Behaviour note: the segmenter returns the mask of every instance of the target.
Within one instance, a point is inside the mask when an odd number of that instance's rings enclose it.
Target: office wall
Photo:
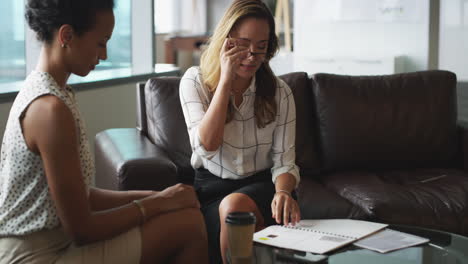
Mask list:
[[[413,71],[429,69],[429,0],[407,1],[401,3],[414,3],[404,7],[406,13],[390,16],[382,10],[382,5],[390,1],[360,0],[294,0],[294,52],[295,58],[309,57],[327,59],[349,58],[359,60],[365,63],[378,59],[402,56],[404,65],[401,71]]]
[[[208,15],[207,20],[207,31],[209,32],[213,32],[217,24],[226,10],[232,2],[234,0],[206,0],[207,12]],[[275,0],[262,0],[272,9],[273,15],[274,13],[274,8],[273,8]],[[290,0],[288,1],[292,1],[294,0]]]
[[[217,24],[221,18],[223,14],[231,2],[233,0],[207,0],[207,9],[208,17],[207,26],[208,32],[213,32]]]
[[[94,138],[97,133],[108,128],[131,127],[135,127],[136,119],[136,98],[135,83],[111,86],[103,88],[83,90],[77,92],[77,99],[81,112],[86,124],[89,139],[92,149],[94,148]],[[0,135],[2,139],[12,102],[0,103]]]
[[[439,64],[440,68],[450,70],[456,72],[459,80],[460,81],[468,82],[468,0],[443,0],[441,1],[440,38],[440,43]]]

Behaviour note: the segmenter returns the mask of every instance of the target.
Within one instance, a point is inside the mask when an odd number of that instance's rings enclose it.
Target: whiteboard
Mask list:
[[[404,57],[404,71],[416,71],[428,69],[429,59],[429,0],[299,0],[294,0],[294,57],[326,58],[331,59],[344,58],[368,60],[379,59],[385,60]],[[398,7],[398,5],[407,6],[407,14],[381,16],[379,7]],[[361,74],[367,74],[365,68],[370,69],[363,66]]]

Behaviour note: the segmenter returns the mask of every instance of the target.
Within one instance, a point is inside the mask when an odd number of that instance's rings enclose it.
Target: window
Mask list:
[[[468,81],[468,69],[467,65],[468,57],[468,0],[446,0],[441,1],[440,16],[440,34],[439,41],[440,45],[439,54],[439,68],[449,70],[456,73],[459,81]]]
[[[172,33],[177,31],[177,25],[176,16],[174,16],[175,12],[175,8],[176,1],[158,0],[154,0],[155,10],[155,31],[160,34],[167,33]]]
[[[173,0],[169,1],[165,0],[154,0],[155,12],[154,20],[156,33],[160,34],[165,33],[173,33],[202,34],[206,34],[207,22],[207,0]]]
[[[0,5],[1,14],[0,17],[0,41],[0,84],[24,79],[26,70],[24,34],[24,5],[23,1],[13,0],[1,0]]]
[[[116,6],[114,12],[116,18],[115,22],[115,26],[111,40],[108,43],[108,59],[100,63],[96,69],[99,70],[109,69],[124,68],[131,68],[131,57],[131,0],[120,0],[115,2]]]
[[[100,62],[95,71],[85,77],[71,76],[68,83],[77,83],[90,82],[118,78],[123,78],[138,75],[154,73],[154,39],[152,34],[154,27],[153,0],[117,0],[115,4],[114,12],[116,20],[112,38],[108,43],[108,59]],[[24,16],[25,0],[1,0],[0,5],[0,50],[0,94],[15,94],[21,86],[21,82],[29,72],[35,68],[41,47],[36,38],[35,33],[28,28]]]
[[[466,123],[468,122],[468,69],[467,65],[468,57],[468,0],[440,0],[440,15],[439,48],[438,58],[439,60],[439,68],[451,71],[457,74],[457,78],[458,82],[457,87],[458,119]]]
[[[115,27],[112,36],[107,45],[107,60],[101,61],[100,62],[95,71],[91,72],[88,76],[84,77],[73,75],[69,78],[69,83],[76,83],[83,82],[101,76],[110,76],[115,75],[116,72],[122,72],[127,74],[131,73],[132,60],[131,17],[132,11],[131,4],[131,0],[120,0],[115,2],[114,14],[115,16]]]

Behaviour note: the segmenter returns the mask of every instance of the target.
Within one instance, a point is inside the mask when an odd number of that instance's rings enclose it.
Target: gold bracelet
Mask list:
[[[284,190],[279,189],[281,190],[277,190],[275,194],[276,194],[280,192],[282,192],[288,194],[290,197],[291,195],[292,194],[288,191]]]
[[[141,224],[145,223],[146,219],[146,211],[140,200],[133,200],[132,203],[136,205],[136,206],[139,210],[141,214]]]

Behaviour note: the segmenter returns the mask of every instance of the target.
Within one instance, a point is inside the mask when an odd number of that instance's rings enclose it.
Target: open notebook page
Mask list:
[[[301,228],[310,229],[318,232],[325,233],[331,233],[336,235],[358,239],[373,233],[384,228],[387,224],[376,223],[367,221],[348,219],[322,219],[318,220],[301,220],[297,226],[296,224],[296,228]]]

